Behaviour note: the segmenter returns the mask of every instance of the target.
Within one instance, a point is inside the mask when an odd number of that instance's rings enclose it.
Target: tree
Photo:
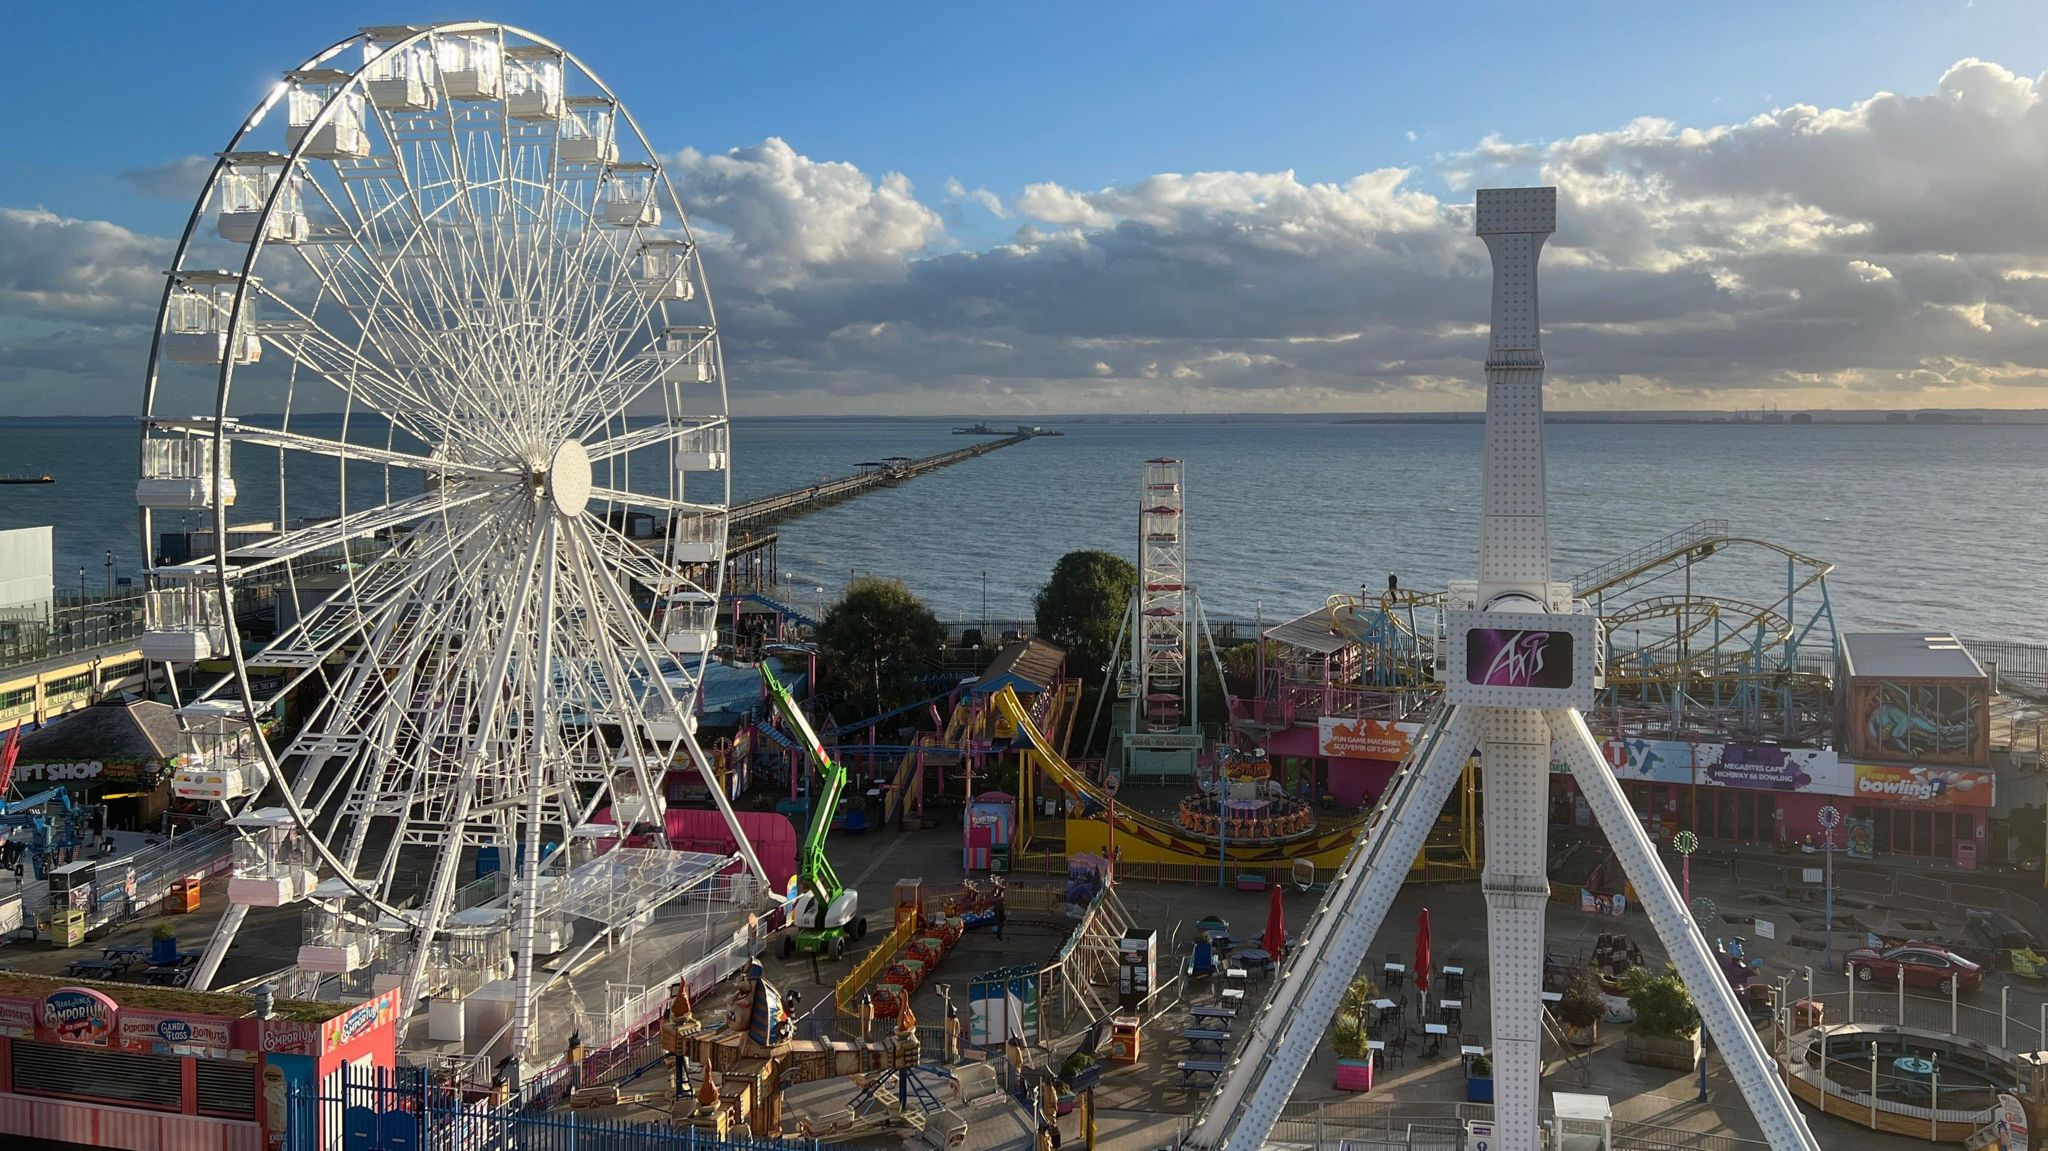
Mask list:
[[[1092,669],[1097,679],[1108,664],[1139,576],[1134,565],[1122,557],[1098,549],[1069,552],[1058,560],[1048,581],[1034,596],[1035,618],[1038,634],[1066,650],[1070,668]]]
[[[1058,560],[1048,581],[1034,596],[1035,621],[1038,634],[1066,651],[1068,673],[1082,680],[1081,714],[1093,716],[1106,671],[1138,581],[1137,569],[1129,560],[1099,549],[1069,552]],[[1082,740],[1084,749],[1095,734],[1089,731]]]
[[[817,632],[823,663],[821,675],[825,689],[843,691],[856,710],[847,722],[874,715],[917,698],[917,679],[932,667],[946,634],[934,615],[901,581],[872,577],[855,578],[843,599],[829,609]]]

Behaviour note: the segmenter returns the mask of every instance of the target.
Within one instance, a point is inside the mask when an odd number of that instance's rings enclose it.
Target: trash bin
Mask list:
[[[1010,848],[1008,844],[1003,844],[992,847],[990,855],[990,872],[995,873],[1008,873],[1010,869]]]
[[[197,879],[188,877],[174,880],[164,901],[163,911],[168,914],[181,914],[194,912],[200,909],[201,881]]]
[[[86,928],[85,915],[83,911],[67,908],[56,911],[52,917],[51,932],[53,942],[60,947],[69,948],[81,946],[85,940]]]

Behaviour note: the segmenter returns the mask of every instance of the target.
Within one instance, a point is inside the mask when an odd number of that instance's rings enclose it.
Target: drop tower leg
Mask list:
[[[1482,762],[1487,784],[1485,800],[1486,856],[1482,884],[1488,915],[1496,1132],[1499,1151],[1538,1151],[1541,1067],[1541,981],[1548,896],[1546,813],[1550,745],[1549,730],[1540,712],[1489,710],[1482,713]]]
[[[1684,906],[1646,831],[1636,818],[1581,715],[1575,709],[1549,712],[1548,722],[1592,812],[1606,836],[1655,931],[1691,995],[1707,1028],[1773,1151],[1819,1151],[1819,1146],[1756,1032],[1737,1003],[1730,984],[1714,960],[1703,935]]]

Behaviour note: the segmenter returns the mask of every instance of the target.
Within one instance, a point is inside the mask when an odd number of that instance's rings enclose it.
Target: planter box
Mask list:
[[[1483,1103],[1492,1103],[1494,1099],[1494,1080],[1490,1077],[1479,1078],[1470,1077],[1466,1078],[1466,1102]]]
[[[1702,1049],[1700,1033],[1696,1030],[1690,1036],[1673,1038],[1654,1038],[1631,1033],[1627,1040],[1625,1058],[1627,1062],[1679,1071],[1694,1071],[1697,1067]]]
[[[1590,1047],[1598,1040],[1598,1020],[1582,1027],[1569,1024],[1562,1025],[1563,1036],[1568,1043],[1576,1047]]]
[[[1076,1094],[1086,1091],[1096,1086],[1103,1072],[1103,1066],[1099,1062],[1077,1071],[1062,1081],[1066,1090]]]
[[[1371,1059],[1353,1059],[1339,1058],[1336,1063],[1335,1084],[1337,1089],[1359,1092],[1371,1091],[1373,1083],[1373,1065]]]

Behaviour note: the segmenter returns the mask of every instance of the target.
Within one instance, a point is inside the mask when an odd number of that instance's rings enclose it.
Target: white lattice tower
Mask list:
[[[1138,626],[1134,634],[1134,662],[1141,670],[1141,696],[1133,710],[1133,731],[1172,732],[1180,730],[1188,702],[1191,651],[1184,504],[1184,464],[1177,459],[1150,459],[1143,465],[1139,537],[1140,573]]]

